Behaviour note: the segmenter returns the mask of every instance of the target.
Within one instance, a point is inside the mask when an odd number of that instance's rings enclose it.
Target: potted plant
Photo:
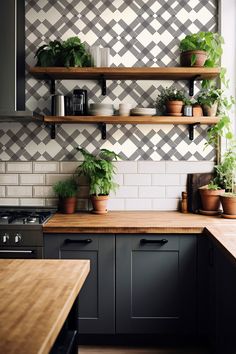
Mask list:
[[[218,107],[222,102],[222,96],[223,92],[222,89],[217,88],[213,86],[213,87],[208,88],[204,89],[201,90],[198,96],[197,101],[202,107],[205,116],[216,116],[217,114]]]
[[[51,41],[47,44],[40,46],[36,52],[35,57],[37,58],[37,62],[36,66],[40,66],[44,67],[50,66],[82,67],[91,66],[91,56],[86,49],[84,44],[80,40],[78,37],[71,37],[61,43],[59,40]]]
[[[186,99],[186,97],[185,93],[181,90],[176,89],[172,87],[168,88],[162,89],[156,100],[155,104],[160,113],[172,116],[181,116],[182,114],[182,109]]]
[[[208,185],[200,187],[199,190],[200,195],[201,199],[202,208],[200,211],[200,213],[208,215],[216,215],[220,213],[220,196],[226,191],[220,187],[216,182],[215,180],[212,180]]]
[[[209,32],[200,32],[194,34],[188,35],[183,39],[181,40],[180,45],[180,49],[181,55],[180,59],[182,66],[186,66],[203,67],[201,66],[210,67],[214,67],[219,65],[222,52],[222,45],[224,42],[223,37],[217,33]]]
[[[54,193],[58,196],[59,200],[58,205],[58,210],[66,214],[70,214],[75,212],[77,203],[77,194],[78,186],[74,178],[70,178],[65,180],[56,182],[53,186]]]
[[[108,213],[107,205],[110,191],[115,191],[118,186],[118,184],[114,182],[115,167],[113,161],[118,159],[119,157],[115,152],[105,149],[101,149],[99,153],[96,155],[90,153],[83,148],[77,147],[77,150],[83,154],[84,160],[76,169],[76,173],[78,176],[83,175],[89,178],[89,182],[90,192],[90,196],[93,207],[93,213],[100,214]]]

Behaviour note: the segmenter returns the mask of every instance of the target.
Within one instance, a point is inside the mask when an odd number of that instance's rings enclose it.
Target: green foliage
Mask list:
[[[172,87],[168,88],[166,88],[161,90],[160,93],[157,98],[155,104],[158,110],[162,113],[164,113],[166,108],[166,102],[169,101],[175,101],[177,100],[182,101],[185,103],[187,99],[186,95],[185,94],[182,90],[178,90]]]
[[[234,177],[236,173],[236,145],[234,144],[229,147],[229,148],[226,152],[221,163],[215,166],[215,169],[216,175],[213,181],[216,184],[223,189],[224,189],[228,192],[233,192],[234,178]]]
[[[222,46],[224,40],[222,36],[217,33],[209,32],[201,32],[193,34],[187,35],[180,43],[180,51],[183,52],[191,50],[201,50],[207,52],[207,59],[204,65],[206,67],[215,67],[220,65],[220,59],[223,51]],[[191,61],[191,65],[194,65],[197,57],[193,55]]]
[[[57,182],[53,185],[53,189],[56,195],[60,198],[67,198],[76,196],[77,194],[78,187],[76,182],[74,178],[71,178],[66,180]]]
[[[209,190],[220,190],[221,189],[219,185],[214,182],[214,180],[210,181],[210,182],[207,187]]]
[[[114,182],[115,167],[112,160],[116,160],[120,157],[115,152],[105,149],[101,149],[97,155],[94,155],[86,151],[85,149],[77,147],[77,150],[83,154],[84,160],[81,165],[77,166],[76,173],[78,176],[83,175],[88,177],[90,186],[90,195],[109,195],[110,191],[115,191],[119,185]]]
[[[222,99],[223,91],[222,89],[219,89],[215,87],[211,87],[211,88],[201,90],[198,96],[197,101],[200,105],[206,105],[210,107],[215,103],[216,103],[220,104]]]
[[[57,40],[49,42],[49,44],[43,45],[36,51],[35,57],[37,58],[37,62],[36,66],[43,66],[41,67],[51,66],[82,67],[91,66],[91,57],[89,53],[86,49],[84,44],[80,40],[78,37],[71,37],[61,43]]]

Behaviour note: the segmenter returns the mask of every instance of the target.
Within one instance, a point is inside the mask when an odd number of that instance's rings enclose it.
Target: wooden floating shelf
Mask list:
[[[220,68],[192,67],[126,67],[90,67],[82,68],[68,67],[70,68],[62,67],[31,67],[29,71],[35,78],[47,80],[76,79],[84,80],[85,79],[99,80],[102,78],[106,80],[193,80],[201,80],[205,79],[210,80],[216,78],[220,73]]]
[[[43,121],[50,124],[55,123],[55,124],[64,123],[95,123],[118,124],[175,124],[173,125],[182,124],[186,125],[193,124],[202,124],[211,125],[215,124],[219,121],[219,117],[208,117],[204,116],[198,117],[188,117],[184,116],[180,117],[166,116],[43,116]]]

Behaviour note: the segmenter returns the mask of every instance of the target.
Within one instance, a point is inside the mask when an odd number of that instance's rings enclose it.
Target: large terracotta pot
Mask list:
[[[174,116],[182,116],[183,101],[167,101],[166,103],[166,107],[167,115]]]
[[[234,215],[236,219],[236,195],[230,195],[224,194],[226,195],[222,195],[220,198],[222,205],[223,209],[223,213],[229,215]]]
[[[60,198],[59,201],[59,211],[62,213],[67,214],[71,214],[75,213],[77,204],[77,197],[71,197],[67,198]]]
[[[99,195],[97,196],[93,195],[89,198],[91,198],[91,203],[92,201],[93,208],[92,212],[96,214],[104,214],[108,212],[107,207],[109,196],[107,195]]]
[[[218,211],[220,208],[220,195],[221,195],[226,191],[224,190],[213,190],[205,188],[199,188],[200,196],[201,197],[202,209],[205,211]]]
[[[218,104],[216,101],[215,103],[210,106],[209,106],[205,104],[203,106],[204,115],[207,116],[211,116],[215,117],[217,112]]]
[[[188,51],[182,52],[180,58],[181,66],[189,67],[193,66],[194,67],[203,67],[207,58],[207,52],[199,50],[192,50]],[[194,55],[196,56],[196,60],[194,64],[192,66],[191,63],[192,55]]]

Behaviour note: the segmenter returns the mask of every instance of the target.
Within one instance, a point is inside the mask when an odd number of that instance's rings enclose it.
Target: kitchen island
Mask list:
[[[90,265],[88,260],[0,260],[0,353],[8,354],[12,353],[23,354],[32,354],[36,353],[44,354],[49,353],[55,342],[73,306],[89,272]]]

